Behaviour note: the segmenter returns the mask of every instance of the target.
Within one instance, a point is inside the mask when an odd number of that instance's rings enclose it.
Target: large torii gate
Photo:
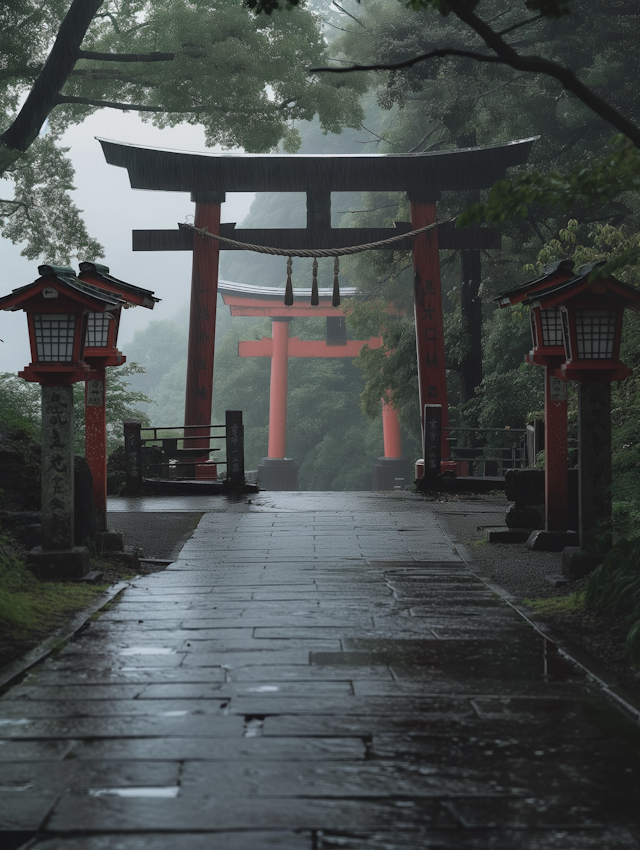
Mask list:
[[[219,291],[232,316],[269,317],[272,321],[272,336],[238,342],[239,357],[271,357],[268,452],[260,468],[260,483],[267,490],[298,490],[298,469],[293,459],[286,457],[288,367],[289,357],[318,358],[356,358],[364,344],[376,349],[383,343],[380,337],[363,340],[347,340],[345,318],[340,309],[332,306],[332,289],[319,289],[317,306],[309,305],[311,290],[294,290],[294,304],[286,307],[282,302],[282,289],[219,280]],[[393,489],[395,478],[407,478],[407,463],[402,458],[402,441],[397,411],[382,400],[382,414],[384,457],[378,458],[373,469],[373,489]],[[303,340],[289,335],[289,323],[296,318],[326,317],[326,340]],[[356,296],[356,288],[343,288],[342,295],[347,298]]]
[[[526,163],[535,138],[501,144],[413,154],[311,155],[196,154],[140,147],[100,140],[107,162],[127,169],[132,189],[190,192],[195,205],[195,227],[242,242],[284,249],[338,248],[376,242],[436,223],[436,204],[443,191],[485,189],[505,176],[507,168]],[[500,231],[490,227],[458,229],[441,225],[390,247],[413,250],[417,360],[421,419],[426,403],[442,405],[442,426],[448,425],[439,253],[440,249],[484,249],[500,247]],[[133,250],[192,250],[193,255],[190,324],[185,411],[185,425],[208,425],[211,413],[219,250],[239,249],[197,234],[189,228],[171,230],[133,231]],[[306,228],[248,230],[220,224],[220,207],[226,192],[305,192],[307,199]],[[331,228],[331,196],[332,192],[406,192],[410,202],[410,223],[396,222],[395,228]],[[446,430],[443,434],[443,456],[447,457]]]

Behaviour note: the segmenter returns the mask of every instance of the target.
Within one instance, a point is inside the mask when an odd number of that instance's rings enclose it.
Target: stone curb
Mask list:
[[[133,579],[115,584],[95,598],[92,604],[78,612],[68,623],[61,627],[21,658],[12,662],[0,670],[0,689],[4,689],[53,652],[58,644],[71,638],[88,622],[90,618],[123,590],[127,588],[142,576],[138,576]]]
[[[543,637],[556,645],[560,654],[584,672],[587,677],[602,690],[606,697],[635,722],[640,725],[640,700],[626,690],[607,668],[570,640],[556,635],[540,616],[526,607],[516,602],[517,598],[503,588],[489,581],[479,573],[472,554],[467,547],[452,540],[438,520],[438,525],[462,560],[474,575],[493,592],[499,596],[535,630]]]

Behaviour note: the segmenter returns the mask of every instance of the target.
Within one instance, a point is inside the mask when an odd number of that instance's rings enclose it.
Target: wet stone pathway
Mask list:
[[[40,665],[0,698],[0,847],[45,850],[264,850],[608,850],[640,847],[639,759],[636,729],[606,704],[593,687],[467,569],[426,504],[407,494],[308,494],[262,494],[251,502],[207,504],[197,529],[170,568],[139,580],[55,656]]]

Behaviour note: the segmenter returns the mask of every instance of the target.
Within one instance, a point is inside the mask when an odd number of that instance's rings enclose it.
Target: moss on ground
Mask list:
[[[0,532],[0,665],[8,662],[63,624],[73,613],[88,606],[96,595],[104,591],[108,585],[89,585],[72,582],[51,582],[41,581],[29,571],[17,548],[7,534]]]
[[[524,598],[522,602],[537,613],[551,615],[565,614],[583,610],[585,606],[584,599],[584,595],[580,593],[575,593],[568,596],[563,596],[534,599]]]

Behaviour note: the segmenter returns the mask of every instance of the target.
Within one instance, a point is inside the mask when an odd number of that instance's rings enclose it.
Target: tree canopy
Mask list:
[[[288,151],[296,150],[300,139],[292,122],[318,116],[323,130],[337,132],[344,126],[358,126],[363,116],[357,100],[362,81],[338,81],[306,74],[309,61],[323,61],[325,45],[317,16],[306,9],[259,18],[237,0],[87,0],[43,2],[39,0],[9,0],[0,11],[0,174],[13,182],[14,195],[0,200],[0,233],[14,242],[26,242],[24,256],[68,263],[72,255],[94,258],[102,253],[98,242],[90,237],[68,192],[73,188],[73,170],[59,141],[66,128],[102,108],[136,111],[160,127],[187,124],[203,126],[207,144],[258,152],[272,150],[281,140]]]

